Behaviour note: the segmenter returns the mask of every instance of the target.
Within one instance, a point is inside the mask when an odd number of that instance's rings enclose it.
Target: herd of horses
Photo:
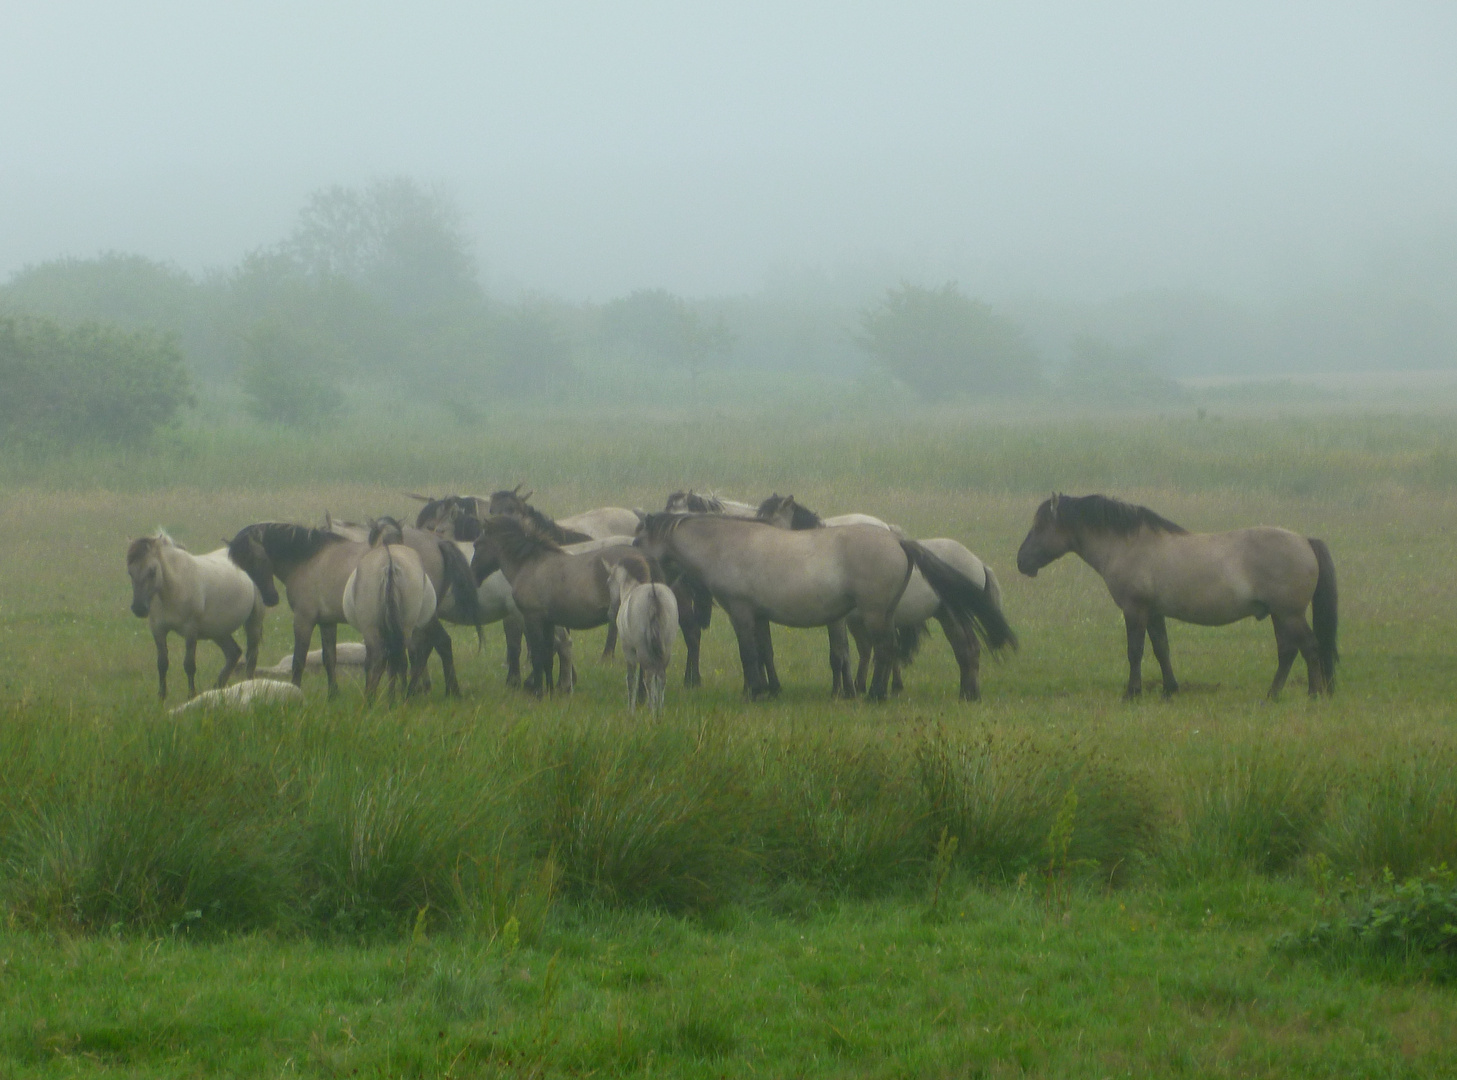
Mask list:
[[[865,513],[822,519],[789,496],[773,495],[757,506],[686,490],[674,493],[661,513],[606,507],[553,521],[518,487],[486,497],[413,495],[422,505],[412,526],[386,516],[364,525],[328,520],[322,528],[272,521],[247,525],[219,550],[195,557],[162,532],[132,541],[126,554],[136,616],[148,618],[157,649],[158,692],[165,699],[169,632],[184,637],[189,698],[196,694],[196,643],[212,639],[223,651],[222,689],[242,658],[250,681],[255,673],[265,608],[278,605],[280,581],[293,615],[292,683],[301,684],[316,627],[330,695],[337,692],[338,625],[345,621],[363,636],[367,697],[388,674],[390,694],[429,691],[428,657],[438,654],[448,695],[460,695],[448,623],[480,628],[500,620],[506,640],[507,683],[538,693],[573,687],[575,674],[570,631],[608,626],[605,658],[622,645],[630,701],[661,707],[674,638],[681,634],[686,650],[684,685],[700,685],[699,646],[715,604],[725,612],[737,637],[745,695],[755,698],[779,693],[770,626],[827,627],[832,695],[882,700],[897,690],[932,618],[940,624],[959,667],[961,699],[978,700],[980,652],[1017,646],[993,571],[956,539],[911,539],[901,530]],[[1165,696],[1178,690],[1169,655],[1166,618],[1210,626],[1269,616],[1276,639],[1277,669],[1268,694],[1280,693],[1298,653],[1304,660],[1312,697],[1332,690],[1337,652],[1337,600],[1334,564],[1324,542],[1265,525],[1216,534],[1193,534],[1146,508],[1101,495],[1054,495],[1040,504],[1016,557],[1019,571],[1030,577],[1065,553],[1077,554],[1102,576],[1126,623],[1129,675],[1125,697],[1139,696],[1145,637],[1160,665]],[[523,640],[531,669],[522,679]],[[233,638],[243,628],[245,649]]]

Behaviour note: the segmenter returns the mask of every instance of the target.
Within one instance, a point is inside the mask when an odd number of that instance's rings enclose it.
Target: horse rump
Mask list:
[[[981,587],[916,541],[901,538],[901,545],[938,597],[956,614],[965,618],[990,649],[995,651],[1007,645],[1015,649],[1018,643],[1016,635],[987,590]]]

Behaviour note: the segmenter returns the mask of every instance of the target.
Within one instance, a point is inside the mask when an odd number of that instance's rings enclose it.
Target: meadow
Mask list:
[[[185,428],[124,451],[17,452],[0,458],[0,1052],[6,1075],[953,1075],[1428,1076],[1457,1071],[1457,992],[1451,955],[1411,950],[1292,952],[1277,941],[1342,916],[1375,888],[1457,862],[1457,713],[1450,632],[1457,596],[1457,422],[1448,410],[1368,412],[1340,404],[1276,414],[1093,417],[934,410],[885,417],[824,411],[545,412],[352,425],[325,433]],[[304,708],[170,719],[158,705],[146,624],[128,614],[125,542],[162,524],[192,550],[207,550],[248,522],[412,513],[407,491],[482,493],[524,481],[549,513],[608,503],[653,508],[684,485],[752,499],[778,490],[824,513],[867,510],[922,536],[956,536],[996,569],[1021,650],[982,663],[983,702],[958,702],[954,659],[934,625],[899,698],[885,704],[831,702],[824,632],[775,629],[782,696],[746,704],[732,634],[720,612],[704,639],[704,687],[691,693],[672,681],[661,718],[627,714],[619,664],[598,661],[603,631],[577,634],[578,693],[539,701],[504,689],[500,628],[455,633],[466,697],[366,707],[356,679],[331,703],[314,676]],[[1122,621],[1094,572],[1070,557],[1025,580],[1013,560],[1038,501],[1052,491],[1117,493],[1200,531],[1269,522],[1327,540],[1340,576],[1342,662],[1333,699],[1308,702],[1301,663],[1281,701],[1263,701],[1275,658],[1268,624],[1170,628],[1180,695],[1125,704]],[[287,613],[270,613],[263,662],[289,650]],[[199,681],[217,673],[217,650],[201,646]]]

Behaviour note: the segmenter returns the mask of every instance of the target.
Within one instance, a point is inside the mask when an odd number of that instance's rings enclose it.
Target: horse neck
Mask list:
[[[1147,538],[1147,530],[1141,529],[1131,535],[1121,535],[1115,532],[1103,530],[1084,530],[1079,532],[1072,550],[1101,575],[1106,577],[1109,569],[1117,559],[1127,554],[1131,548],[1143,546]]]

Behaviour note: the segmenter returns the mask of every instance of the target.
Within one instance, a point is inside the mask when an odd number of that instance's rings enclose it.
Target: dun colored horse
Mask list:
[[[1214,534],[1194,534],[1148,509],[1101,495],[1077,497],[1056,494],[1041,504],[1018,554],[1018,569],[1028,577],[1067,552],[1075,553],[1100,574],[1125,618],[1129,672],[1125,698],[1137,697],[1142,691],[1141,663],[1146,635],[1160,666],[1165,696],[1179,689],[1170,662],[1166,618],[1207,626],[1225,625],[1248,617],[1271,619],[1277,645],[1277,669],[1268,694],[1273,699],[1283,688],[1297,652],[1305,659],[1310,696],[1332,691],[1337,657],[1337,595],[1334,563],[1326,543],[1280,528],[1261,526]],[[1304,617],[1310,607],[1314,629]]]
[[[397,684],[417,685],[431,646],[429,626],[436,626],[437,594],[416,550],[403,544],[383,542],[375,545],[361,557],[346,582],[343,595],[343,608],[347,621],[362,634],[366,650],[365,698],[372,701],[381,676],[388,670],[390,698],[394,697]]]
[[[615,617],[608,580],[611,569],[620,563],[630,563],[637,581],[651,581],[651,569],[641,553],[631,546],[613,545],[590,552],[569,553],[529,522],[509,515],[487,516],[475,545],[472,567],[478,581],[500,569],[511,583],[514,602],[522,615],[532,670],[525,687],[538,694],[551,689],[552,644],[555,628],[588,629],[605,624]]]
[[[854,614],[862,623],[874,649],[874,673],[868,697],[885,699],[894,644],[894,613],[913,568],[919,568],[938,597],[983,634],[992,649],[1015,643],[1015,636],[985,590],[917,543],[873,525],[848,525],[836,528],[787,531],[756,521],[712,515],[648,514],[636,543],[655,560],[670,560],[707,589],[730,616],[738,640],[746,693],[753,697],[779,691],[769,628],[771,622],[798,627],[822,626]]]
[[[189,699],[196,695],[196,645],[200,637],[216,642],[224,654],[224,664],[216,686],[224,688],[244,653],[232,636],[239,627],[245,628],[247,678],[252,679],[256,667],[264,617],[264,602],[253,582],[229,561],[226,548],[196,557],[174,542],[164,530],[130,542],[125,561],[133,586],[132,613],[148,620],[156,647],[159,699],[166,699],[166,678],[169,665],[167,635],[176,632],[185,638],[184,670],[187,678]]]
[[[892,693],[901,690],[901,666],[910,664],[925,633],[925,623],[934,616],[941,625],[960,670],[960,698],[974,702],[980,698],[979,681],[980,646],[976,633],[940,600],[918,569],[913,572],[894,614],[898,648],[892,672]],[[871,515],[849,514],[823,519],[797,502],[793,496],[774,495],[760,504],[759,517],[783,528],[802,529],[856,524],[875,524],[899,532]],[[993,572],[978,557],[958,541],[948,538],[921,539],[920,544],[985,590],[991,603],[1001,610],[1001,591]],[[859,660],[852,689],[864,694],[871,652],[862,627],[852,619],[848,627],[856,642]],[[851,693],[848,671],[835,671],[836,642],[832,639],[832,692]]]

